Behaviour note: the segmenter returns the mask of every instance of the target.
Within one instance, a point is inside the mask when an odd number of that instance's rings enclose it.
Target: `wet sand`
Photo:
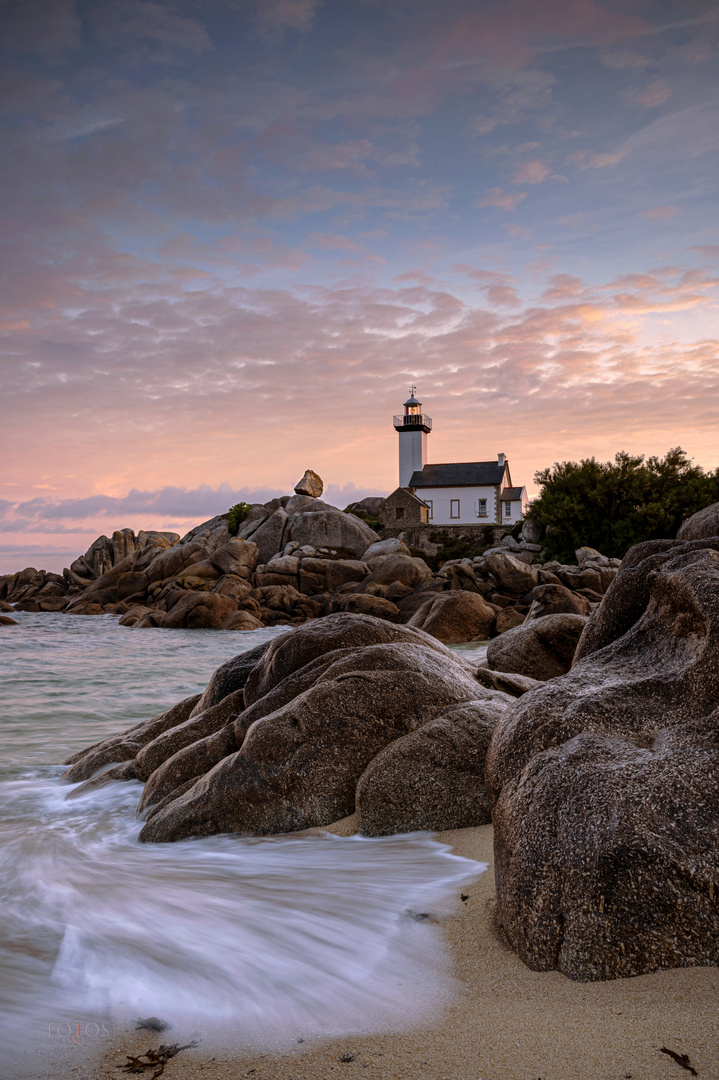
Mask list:
[[[492,869],[492,830],[490,826],[444,833],[437,836],[459,855],[490,863],[490,869],[463,889],[468,898],[463,902],[458,893],[438,919],[450,952],[457,995],[423,1028],[295,1044],[290,1051],[231,1054],[197,1046],[170,1060],[163,1075],[169,1080],[226,1080],[243,1077],[262,1080],[326,1080],[331,1077],[418,1078],[422,1080],[638,1080],[677,1080],[692,1075],[660,1050],[664,1047],[687,1056],[700,1078],[719,1078],[719,969],[713,967],[672,970],[635,978],[599,983],[576,983],[557,973],[534,973],[522,964],[503,939],[495,924],[496,902]],[[114,1032],[113,1051],[100,1060],[80,1055],[67,1077],[118,1077],[126,1075],[117,1068],[127,1054],[139,1054],[164,1042],[188,1042],[192,1032],[172,1031],[161,1035],[130,1030]],[[345,835],[351,828],[351,818],[332,829]]]

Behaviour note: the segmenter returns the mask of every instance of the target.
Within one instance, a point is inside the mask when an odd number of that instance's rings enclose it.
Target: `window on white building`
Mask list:
[[[487,499],[478,499],[478,517],[483,518],[488,516],[487,505]]]
[[[505,518],[512,518],[512,507],[510,502],[505,502],[504,507],[505,505]]]
[[[431,500],[424,500],[429,509],[429,519],[432,520],[433,516],[433,501]]]
[[[450,500],[450,517],[459,519],[460,515],[460,500]]]

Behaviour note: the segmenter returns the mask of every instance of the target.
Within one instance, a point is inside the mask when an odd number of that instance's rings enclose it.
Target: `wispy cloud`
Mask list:
[[[512,211],[526,198],[527,192],[518,192],[512,193],[504,191],[502,188],[496,187],[488,191],[475,202],[478,207],[496,207],[503,210]]]
[[[410,382],[419,382],[435,424],[429,444],[433,460],[470,460],[512,450],[512,475],[529,484],[535,469],[560,457],[664,449],[680,442],[707,464],[718,463],[717,408],[715,176],[719,143],[715,11],[672,21],[657,0],[636,5],[572,0],[420,3],[325,3],[318,0],[224,0],[201,4],[163,0],[9,0],[2,9],[8,61],[0,75],[4,215],[0,253],[0,338],[5,354],[0,402],[0,488],[9,543],[71,533],[79,544],[97,528],[195,522],[247,491],[287,491],[308,465],[318,470],[332,490],[388,491],[396,483],[395,434],[389,421]]]
[[[666,102],[672,94],[671,88],[665,80],[656,80],[644,86],[633,87],[624,92],[624,96],[628,103],[633,106],[648,109],[656,108]]]
[[[643,212],[643,216],[649,220],[669,220],[677,216],[680,212],[679,208],[671,205],[649,208]]]

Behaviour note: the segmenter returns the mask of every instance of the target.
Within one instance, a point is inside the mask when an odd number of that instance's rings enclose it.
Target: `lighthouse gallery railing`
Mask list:
[[[409,427],[425,427],[431,430],[432,424],[432,419],[425,414],[411,414],[407,415],[401,414],[393,416],[393,426],[396,428]]]

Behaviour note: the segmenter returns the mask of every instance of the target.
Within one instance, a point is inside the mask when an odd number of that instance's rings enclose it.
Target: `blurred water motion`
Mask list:
[[[250,1042],[271,1035],[338,1033],[419,1018],[442,999],[446,988],[436,926],[408,918],[407,911],[424,911],[484,866],[456,857],[425,834],[373,839],[304,836],[257,839],[222,836],[165,845],[139,845],[135,810],[141,789],[139,783],[117,783],[73,801],[64,800],[69,788],[58,783],[59,761],[69,753],[148,716],[202,687],[218,663],[278,631],[240,635],[192,631],[125,631],[113,621],[26,615],[10,641],[3,698],[4,764],[0,770],[0,963],[4,972],[0,992],[4,1046],[10,1051],[79,1016],[87,1023],[155,1014],[175,1024],[224,1026]]]

